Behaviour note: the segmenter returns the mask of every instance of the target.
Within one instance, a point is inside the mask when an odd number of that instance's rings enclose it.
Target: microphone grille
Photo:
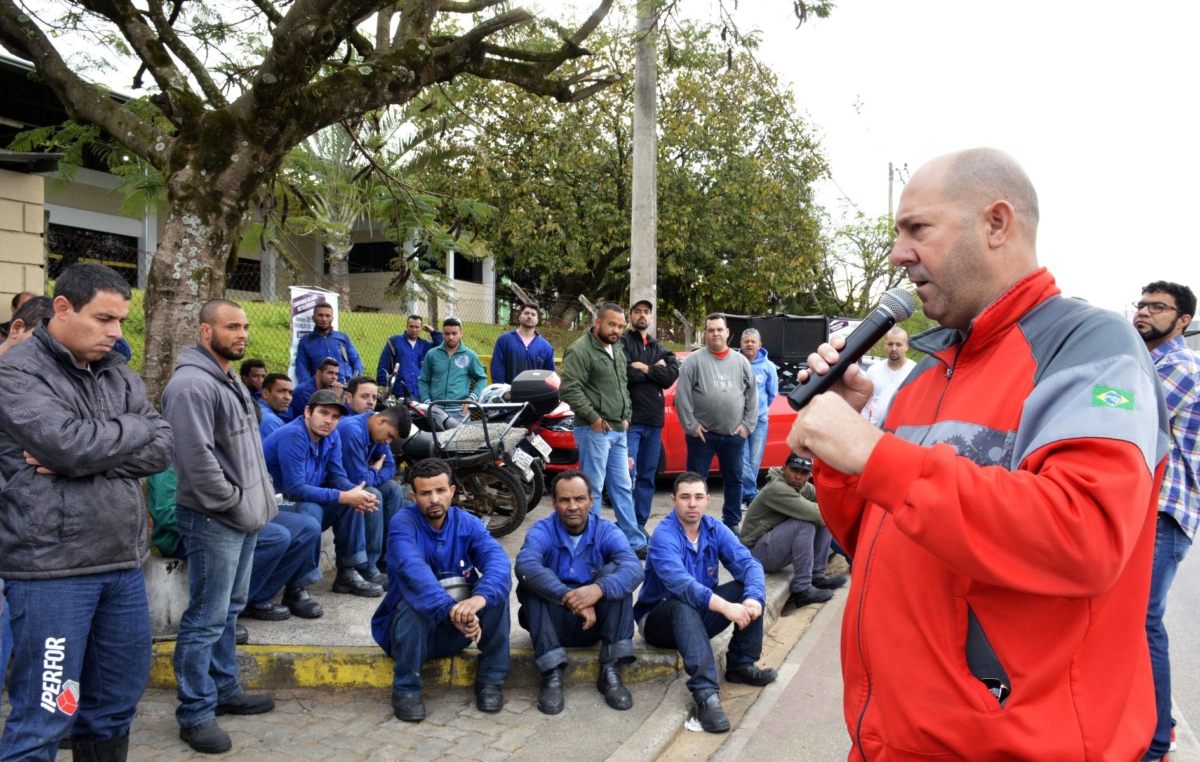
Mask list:
[[[898,287],[889,290],[882,295],[880,302],[880,306],[887,310],[895,318],[896,322],[901,322],[912,316],[916,309],[916,304],[913,296],[906,288]]]

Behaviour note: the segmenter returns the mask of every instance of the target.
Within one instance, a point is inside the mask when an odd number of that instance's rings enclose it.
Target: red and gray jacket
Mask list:
[[[820,508],[833,534],[854,559],[854,579],[843,622],[844,710],[853,745],[850,760],[1137,760],[1147,748],[1155,723],[1154,692],[1144,626],[1155,535],[1156,498],[1168,441],[1162,392],[1142,339],[1120,316],[1062,296],[1044,268],[1016,283],[973,321],[966,335],[940,328],[916,336],[911,345],[929,354],[901,385],[885,423],[885,432],[860,477],[845,475],[818,461],[815,472]]]

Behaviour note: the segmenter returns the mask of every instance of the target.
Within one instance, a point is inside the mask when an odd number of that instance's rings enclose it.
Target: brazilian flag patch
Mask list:
[[[1133,392],[1104,386],[1097,385],[1092,388],[1092,407],[1105,407],[1113,409],[1134,410],[1134,397]]]

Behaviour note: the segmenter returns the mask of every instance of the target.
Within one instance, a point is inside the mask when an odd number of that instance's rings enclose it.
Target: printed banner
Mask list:
[[[332,330],[338,330],[338,293],[315,287],[303,286],[292,286],[290,289],[292,337],[288,373],[295,383],[296,378],[295,365],[299,339],[313,330],[312,315],[314,306],[322,301],[331,305],[333,314]]]

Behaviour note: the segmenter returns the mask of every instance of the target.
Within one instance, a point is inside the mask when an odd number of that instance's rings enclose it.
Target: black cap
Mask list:
[[[350,415],[351,411],[347,408],[339,394],[331,389],[323,389],[315,392],[309,399],[307,403],[307,407],[311,407],[323,405],[336,406],[341,408],[343,415]]]
[[[652,312],[654,309],[654,304],[650,300],[646,299],[641,299],[631,304],[631,310],[642,304],[647,305]]]
[[[794,453],[790,453],[784,465],[790,468],[803,470],[808,472],[812,472],[812,461],[801,457]]]

